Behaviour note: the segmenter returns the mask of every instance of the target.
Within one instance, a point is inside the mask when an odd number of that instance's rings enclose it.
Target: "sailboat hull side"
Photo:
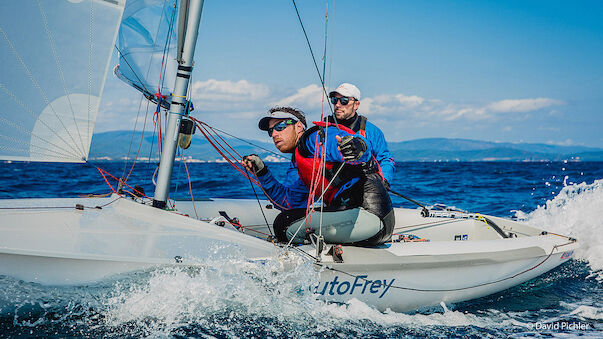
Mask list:
[[[0,274],[15,276],[18,271],[20,279],[48,284],[78,284],[93,281],[92,276],[104,277],[112,272],[119,273],[151,266],[179,263],[185,265],[200,265],[207,261],[234,258],[256,259],[272,256],[276,249],[273,244],[256,238],[245,236],[236,231],[123,199],[108,198],[104,199],[52,199],[12,200],[10,207],[0,210],[0,256],[4,256],[0,263]],[[84,210],[76,209],[76,204],[87,206]],[[66,278],[62,279],[54,272],[61,272]],[[91,273],[98,266],[98,273]],[[104,206],[99,210],[93,206]]]
[[[534,249],[518,249],[514,251],[473,254],[473,258],[464,254],[432,255],[420,255],[412,257],[397,256],[398,265],[392,258],[384,258],[385,264],[380,264],[378,260],[372,265],[350,264],[324,264],[331,268],[323,271],[319,285],[314,287],[314,291],[322,299],[343,303],[355,298],[384,311],[388,309],[399,312],[408,312],[423,307],[469,300],[499,292],[534,278],[551,270],[570,259],[574,249],[578,247],[576,242],[545,252],[544,248],[540,250],[541,255],[534,256]]]
[[[146,269],[157,265],[141,262],[114,261],[106,260],[63,258],[57,257],[35,255],[2,253],[0,255],[0,275],[5,275],[30,282],[37,282],[46,285],[78,285],[90,283],[95,283],[105,278],[128,272]]]

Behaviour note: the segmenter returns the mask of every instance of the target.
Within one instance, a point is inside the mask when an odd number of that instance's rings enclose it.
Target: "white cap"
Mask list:
[[[299,116],[287,112],[281,111],[275,111],[268,114],[268,116],[262,118],[259,122],[258,126],[260,130],[268,131],[269,127],[269,121],[272,119],[292,119],[296,121],[301,121],[305,128],[306,124],[305,117],[301,111]]]
[[[329,93],[329,96],[331,96],[335,93],[337,93],[343,96],[348,97],[352,97],[356,99],[356,100],[360,100],[360,96],[361,96],[359,89],[354,85],[349,83],[342,83],[342,84],[338,86],[335,90]]]

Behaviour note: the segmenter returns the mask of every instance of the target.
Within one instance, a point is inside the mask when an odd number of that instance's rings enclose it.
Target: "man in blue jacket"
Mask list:
[[[244,157],[243,164],[256,174],[266,194],[282,212],[274,221],[274,230],[278,240],[284,242],[303,243],[311,233],[323,234],[325,242],[369,246],[380,244],[390,239],[395,222],[391,203],[368,142],[361,134],[356,133],[345,127],[339,128],[332,124],[320,123],[305,131],[305,118],[300,111],[286,107],[278,107],[269,110],[269,116],[260,120],[259,128],[267,131],[280,151],[286,153],[294,153],[285,181],[281,184],[274,178],[257,154]],[[309,193],[308,188],[312,189],[312,194],[323,201],[325,208],[306,210]],[[316,220],[312,222],[317,212],[324,224]],[[326,170],[321,170],[321,156]]]
[[[383,177],[385,180],[384,185],[388,188],[393,179],[395,168],[395,163],[393,157],[388,148],[384,135],[380,129],[366,119],[367,118],[358,114],[357,111],[360,105],[360,91],[355,85],[347,83],[341,83],[334,91],[330,92],[329,96],[334,108],[334,113],[335,119],[330,115],[327,121],[350,128],[351,130],[364,136],[369,144],[375,159],[379,164]]]
[[[266,195],[276,208],[282,211],[291,209],[304,208],[307,206],[309,192],[308,188],[300,178],[298,173],[298,169],[293,156],[287,170],[285,179],[281,182],[276,179],[263,162],[257,155],[253,154],[244,157],[242,162],[248,170],[255,173]],[[290,154],[294,153],[299,139],[306,129],[307,125],[305,116],[303,112],[297,109],[290,107],[274,107],[268,111],[268,115],[260,120],[258,126],[262,130],[267,131],[279,151]]]

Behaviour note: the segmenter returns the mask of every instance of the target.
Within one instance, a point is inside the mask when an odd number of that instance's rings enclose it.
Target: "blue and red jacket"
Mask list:
[[[341,153],[338,149],[338,143],[335,136],[343,137],[349,135],[355,135],[366,141],[361,135],[357,135],[352,131],[342,126],[346,131],[338,129],[334,126],[330,126],[322,129],[316,128],[311,128],[305,132],[300,141],[303,145],[298,145],[295,151],[297,155],[292,160],[287,171],[285,181],[279,182],[266,167],[266,173],[257,177],[265,193],[274,204],[277,209],[284,210],[307,207],[309,191],[309,182],[308,178],[312,178],[312,167],[306,162],[302,160],[301,163],[302,169],[298,168],[298,163],[301,159],[299,153],[300,146],[304,151],[304,158],[312,160],[317,147],[315,143],[322,141],[321,145],[326,144],[326,159],[327,165],[332,167],[333,164],[345,162]],[[353,167],[358,166],[365,162],[370,160],[371,156],[370,146],[367,142],[367,150],[358,161],[348,162]],[[333,186],[335,190],[328,197],[325,193],[325,202],[330,202],[337,194],[351,180],[347,180],[340,185]],[[320,131],[324,132],[325,137],[317,136]],[[308,181],[307,185],[304,181]],[[351,171],[344,171],[348,173]],[[347,177],[343,175],[340,177]]]
[[[277,180],[268,169],[264,175],[258,176],[258,179],[265,193],[275,206],[278,209],[282,211],[285,210],[299,208],[306,208],[307,204],[309,191],[308,188],[300,178],[299,176],[298,169],[294,161],[292,159],[286,172],[286,176],[282,183]]]
[[[369,121],[364,116],[356,114],[355,116],[348,121],[338,121],[339,125],[345,125],[355,133],[359,133],[366,138],[367,143],[369,143],[372,154],[379,165],[383,176],[390,184],[393,180],[395,169],[395,163],[392,155],[388,148],[388,146],[383,133],[380,129]],[[333,123],[333,117],[329,116],[326,121]]]
[[[362,134],[357,133],[344,126],[337,127],[327,122],[314,122],[315,126],[307,130],[302,136],[295,151],[295,160],[297,164],[301,180],[310,188],[314,182],[316,198],[323,197],[323,201],[328,205],[341,205],[341,201],[334,201],[342,192],[350,190],[355,184],[359,183],[365,172],[363,165],[372,158],[370,146]],[[343,137],[351,135],[363,139],[368,148],[357,161],[345,161],[338,147],[336,136]],[[321,157],[324,152],[324,172],[321,168]],[[339,167],[346,162],[345,167],[339,172]],[[323,178],[323,171],[326,175]]]

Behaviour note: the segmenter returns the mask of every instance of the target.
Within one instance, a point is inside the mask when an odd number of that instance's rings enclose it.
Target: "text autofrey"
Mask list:
[[[378,280],[369,280],[367,275],[358,275],[353,281],[341,280],[336,275],[331,281],[322,282],[315,286],[314,291],[315,293],[323,295],[343,295],[347,294],[351,295],[355,294],[374,294],[381,298],[387,293],[395,280],[396,279],[386,280],[388,279]]]

